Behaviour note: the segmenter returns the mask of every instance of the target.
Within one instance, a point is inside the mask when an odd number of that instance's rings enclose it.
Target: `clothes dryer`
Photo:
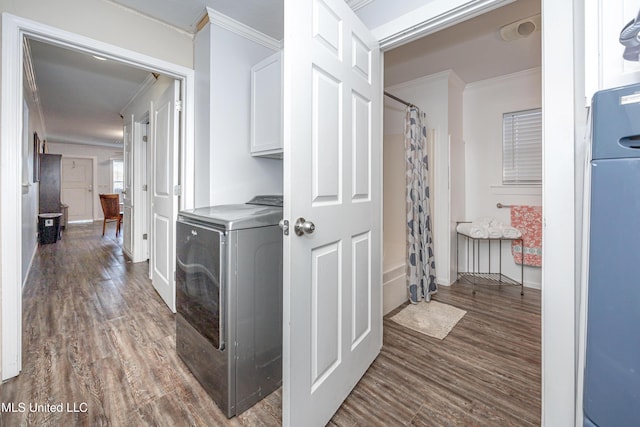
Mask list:
[[[176,327],[176,349],[180,357],[227,417],[238,415],[282,385],[282,232],[278,226],[282,213],[282,196],[257,196],[246,204],[224,205],[181,211],[178,216],[176,242],[176,300],[177,304]]]

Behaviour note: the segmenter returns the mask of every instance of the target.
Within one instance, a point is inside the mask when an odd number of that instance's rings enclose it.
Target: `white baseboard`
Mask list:
[[[524,281],[523,285],[527,288],[531,288],[539,290],[541,290],[541,283],[536,282],[532,282]]]
[[[450,286],[456,282],[451,283],[447,280],[443,278],[436,278],[436,282],[438,286]]]
[[[30,261],[27,268],[25,276],[23,279],[22,286],[22,290],[24,290],[30,271],[38,249],[38,243],[36,238],[36,244],[32,253]]]
[[[383,314],[385,315],[407,301],[408,297],[406,287],[406,282],[405,265],[403,264],[392,268],[383,273]]]

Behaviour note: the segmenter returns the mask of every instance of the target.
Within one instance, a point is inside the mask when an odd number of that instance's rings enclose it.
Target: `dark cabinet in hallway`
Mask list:
[[[39,195],[39,213],[61,213],[61,155],[57,154],[40,154],[40,172]]]

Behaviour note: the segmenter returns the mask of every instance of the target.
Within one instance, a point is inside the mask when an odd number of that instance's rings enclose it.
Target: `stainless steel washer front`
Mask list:
[[[178,219],[176,240],[177,244],[176,287],[177,291],[176,346],[179,355],[208,393],[228,417],[239,414],[276,389],[281,386],[282,364],[282,233],[277,224],[282,216],[281,199],[280,206],[273,206],[273,201],[260,199],[261,203],[256,204],[216,206],[181,212]]]

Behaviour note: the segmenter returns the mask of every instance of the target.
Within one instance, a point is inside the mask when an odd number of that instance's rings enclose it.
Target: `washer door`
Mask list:
[[[221,246],[224,241],[224,235],[222,231],[179,221],[177,225],[176,268],[176,296],[177,312],[200,334],[216,348],[220,350],[224,349],[224,295],[221,280],[222,253]]]

